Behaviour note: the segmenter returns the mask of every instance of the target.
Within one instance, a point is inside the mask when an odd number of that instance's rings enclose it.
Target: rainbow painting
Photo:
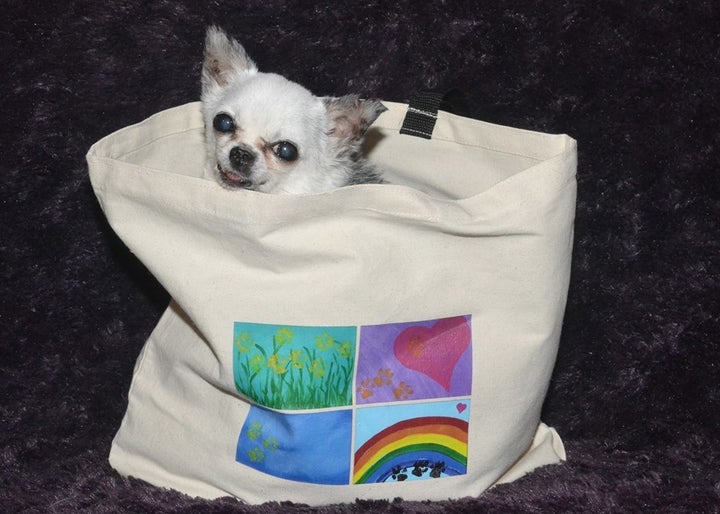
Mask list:
[[[466,474],[467,470],[468,440],[468,420],[455,416],[423,416],[399,421],[381,430],[369,438],[356,450],[354,455],[353,480],[355,484],[413,480],[445,477]]]

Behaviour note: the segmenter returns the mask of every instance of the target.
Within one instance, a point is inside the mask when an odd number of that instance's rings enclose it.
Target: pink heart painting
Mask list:
[[[395,340],[393,349],[395,356],[403,366],[421,373],[432,379],[449,392],[454,371],[458,362],[471,343],[471,334],[469,325],[465,317],[455,317],[438,320],[432,327],[416,326],[411,326],[400,333]]]

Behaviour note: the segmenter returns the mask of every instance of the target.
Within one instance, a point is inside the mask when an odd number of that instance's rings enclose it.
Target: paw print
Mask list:
[[[397,465],[392,468],[391,475],[393,480],[400,481],[405,481],[408,477],[407,472],[408,472],[407,468]]]
[[[371,379],[367,378],[361,382],[359,388],[358,386],[356,390],[358,395],[364,400],[374,395],[374,393],[371,389],[372,386]]]
[[[393,388],[393,393],[397,401],[398,400],[407,400],[408,398],[413,392],[412,388],[404,382],[400,382],[396,388]]]
[[[374,395],[380,389],[388,387],[397,401],[406,400],[413,394],[413,389],[406,382],[401,382],[395,385],[393,380],[394,374],[390,368],[380,368],[375,376],[366,378],[360,382],[356,390],[358,395],[362,400],[366,400]]]
[[[392,386],[392,381],[390,380],[394,375],[390,369],[386,368],[387,369],[379,369],[377,375],[373,379],[373,387]]]
[[[445,473],[446,470],[446,466],[444,462],[440,461],[439,461],[435,463],[431,466],[430,478],[437,478],[441,477],[443,473]]]
[[[265,455],[264,451],[260,448],[253,448],[248,451],[248,456],[251,462],[255,462],[259,463],[264,461],[265,457]]]

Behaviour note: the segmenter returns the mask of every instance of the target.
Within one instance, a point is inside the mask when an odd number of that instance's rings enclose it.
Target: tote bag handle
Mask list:
[[[437,116],[438,110],[442,110],[465,117],[468,111],[466,94],[458,89],[452,89],[445,92],[429,91],[423,91],[416,94],[409,102],[407,111],[399,133],[427,139],[431,139]]]

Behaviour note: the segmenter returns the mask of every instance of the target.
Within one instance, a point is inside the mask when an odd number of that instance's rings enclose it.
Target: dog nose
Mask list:
[[[252,153],[240,147],[235,147],[231,149],[229,155],[229,159],[232,165],[236,169],[243,169],[251,166],[255,159],[255,155]]]

